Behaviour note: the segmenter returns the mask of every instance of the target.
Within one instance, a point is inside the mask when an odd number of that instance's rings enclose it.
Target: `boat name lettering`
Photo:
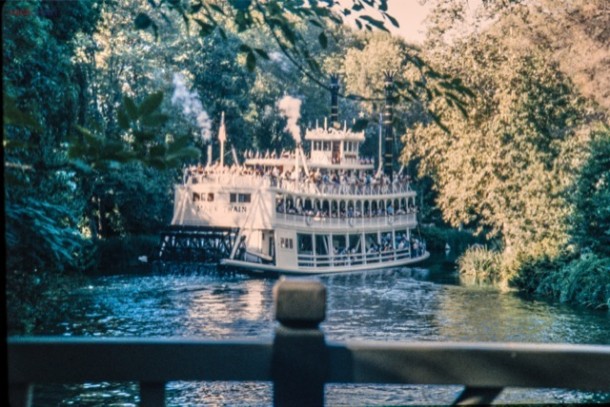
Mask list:
[[[194,206],[197,213],[202,212],[208,212],[206,213],[212,212],[216,212],[220,209],[219,208],[215,206],[206,205],[205,203],[200,203],[196,202]]]
[[[234,205],[236,206],[231,206],[229,207],[229,211],[233,212],[242,213],[246,213],[247,211],[247,206],[240,206]]]

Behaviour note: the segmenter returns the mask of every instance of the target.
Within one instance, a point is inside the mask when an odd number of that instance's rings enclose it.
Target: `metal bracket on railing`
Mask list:
[[[282,279],[274,287],[275,309],[276,318],[281,324],[276,330],[273,344],[272,373],[274,384],[274,406],[324,406],[324,387],[329,371],[329,355],[323,332],[319,328],[319,324],[325,319],[326,299],[326,290],[323,284],[314,280],[298,280]]]

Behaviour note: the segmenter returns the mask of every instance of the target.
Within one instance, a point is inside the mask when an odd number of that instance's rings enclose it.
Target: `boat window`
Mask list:
[[[350,235],[349,236],[349,245],[348,250],[352,253],[359,253],[361,250],[361,235],[359,234],[352,234]]]
[[[208,193],[207,197],[207,201],[209,202],[213,202],[214,200],[214,193]]]
[[[394,248],[394,243],[392,239],[392,233],[390,232],[384,232],[386,233],[382,233],[381,238],[382,250],[386,251]]]
[[[338,206],[336,201],[331,201],[330,216],[333,217],[337,217],[338,213]]]
[[[326,200],[322,202],[322,206],[321,208],[322,212],[322,216],[326,217],[330,216],[330,206],[329,201]]]
[[[328,248],[328,235],[315,235],[315,242],[316,254],[321,255],[327,255],[329,251]]]
[[[323,144],[323,151],[330,151],[331,149],[331,145],[329,141],[324,141]]]
[[[303,209],[308,213],[306,214],[313,214],[313,210],[314,206],[313,205],[313,200],[310,198],[308,198],[304,200],[304,205]]]
[[[289,238],[281,238],[280,241],[280,245],[282,249],[292,249],[293,247],[293,239]]]
[[[200,194],[198,193],[193,193],[193,202],[201,201],[200,200]]]
[[[230,195],[230,202],[233,203],[239,202],[240,203],[250,203],[251,201],[251,194],[246,194],[238,193],[240,194],[232,193]]]
[[[409,242],[408,231],[403,230],[401,231],[396,231],[395,234],[395,247],[399,250],[407,249],[409,246]]]
[[[365,236],[365,244],[366,244],[365,248],[367,253],[372,253],[379,252],[380,248],[380,244],[378,240],[378,236],[377,233],[367,233]]]
[[[313,252],[313,242],[312,235],[308,234],[297,234],[297,249],[299,254],[312,254]]]
[[[334,254],[345,254],[347,249],[346,244],[346,239],[345,235],[334,235],[333,238],[333,248]]]
[[[280,195],[279,194],[276,198],[276,212],[281,213],[285,212],[286,210],[285,202],[282,196]]]

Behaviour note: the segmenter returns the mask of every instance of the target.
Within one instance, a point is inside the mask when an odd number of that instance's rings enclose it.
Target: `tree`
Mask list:
[[[254,29],[271,36],[275,44],[300,71],[308,73],[311,80],[317,81],[315,75],[321,72],[320,65],[312,56],[308,39],[302,33],[303,23],[318,30],[317,39],[322,48],[327,48],[329,37],[327,30],[329,24],[342,25],[348,15],[359,28],[371,31],[375,28],[387,31],[386,22],[397,27],[399,23],[387,13],[387,0],[351,0],[351,5],[334,0],[316,1],[307,1],[299,0],[286,2],[278,1],[241,0],[219,1],[214,0],[193,2],[189,6],[178,0],[166,2],[149,2],[151,7],[135,16],[134,23],[139,29],[150,30],[158,36],[159,20],[167,18],[168,13],[177,13],[182,17],[188,31],[191,24],[196,25],[202,37],[217,32],[224,38],[229,30],[241,33]],[[258,58],[269,59],[269,54],[265,49],[251,46],[244,40],[240,49],[246,56],[248,69],[254,70]]]
[[[579,6],[564,3],[539,2],[535,4],[491,2],[494,20],[481,20],[478,29],[450,39],[447,33],[460,31],[459,26],[470,23],[459,1],[442,1],[442,16],[455,10],[453,23],[432,31],[434,35],[424,56],[436,69],[461,77],[477,96],[469,107],[466,117],[445,109],[447,100],[438,99],[436,109],[444,113],[444,122],[450,133],[422,123],[405,135],[404,160],[418,158],[420,173],[432,175],[438,194],[437,203],[446,221],[455,226],[471,226],[494,240],[501,253],[493,271],[503,285],[509,281],[527,292],[547,293],[559,299],[587,298],[582,303],[598,304],[607,300],[602,291],[594,289],[596,278],[584,280],[587,267],[595,265],[595,276],[601,276],[607,252],[603,251],[607,226],[606,166],[607,111],[603,105],[605,86],[594,95],[578,78],[583,62],[570,62],[575,53],[563,45],[570,43],[601,52],[597,42],[605,33],[603,5],[595,0]],[[573,17],[583,15],[596,16],[594,25],[601,24],[598,30],[584,28],[580,17],[568,24]],[[594,55],[589,67],[596,81],[606,74],[599,71],[599,53]],[[475,264],[489,253],[468,252],[461,264]],[[584,288],[577,296],[568,294],[581,283]],[[594,251],[593,257],[578,257],[586,251]]]
[[[587,147],[587,157],[578,173],[570,199],[573,205],[573,210],[569,223],[572,227],[573,240],[583,250],[588,250],[610,259],[610,130],[607,126],[593,133],[591,141]]]
[[[438,203],[447,221],[454,225],[470,225],[479,227],[491,236],[500,236],[507,248],[520,247],[524,242],[539,241],[562,245],[567,238],[564,221],[567,209],[565,189],[575,168],[561,156],[566,148],[577,140],[576,130],[595,117],[588,114],[582,99],[569,81],[542,50],[534,48],[522,49],[515,42],[514,26],[500,24],[488,33],[469,38],[454,45],[450,55],[437,55],[439,68],[464,78],[467,85],[477,93],[478,97],[467,118],[448,112],[446,121],[451,132],[450,136],[433,127],[420,125],[407,136],[408,148],[405,152],[406,159],[416,155],[422,159],[421,169],[423,173],[433,174],[440,194]],[[513,30],[513,36],[508,40],[508,30]]]
[[[78,115],[77,98],[78,90],[71,78],[75,72],[71,63],[73,52],[71,40],[78,32],[91,34],[98,16],[99,8],[82,1],[35,4],[30,2],[11,2],[5,5],[3,16],[4,52],[3,56],[4,110],[4,144],[6,176],[5,193],[7,220],[8,249],[12,253],[10,265],[20,271],[51,268],[62,269],[76,266],[75,256],[83,246],[78,244],[80,237],[73,232],[83,203],[82,199],[65,199],[74,193],[74,173],[66,164],[65,147],[71,125]],[[21,216],[29,220],[20,224],[11,222]],[[48,233],[38,233],[42,229]]]

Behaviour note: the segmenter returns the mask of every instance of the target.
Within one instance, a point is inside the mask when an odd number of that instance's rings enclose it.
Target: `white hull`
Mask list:
[[[409,265],[421,262],[429,258],[430,252],[425,252],[417,257],[400,259],[400,260],[373,263],[356,265],[350,265],[327,267],[280,267],[270,264],[264,264],[238,260],[228,259],[221,260],[220,264],[228,267],[232,267],[254,273],[261,274],[290,275],[319,275],[336,274],[358,272],[391,268]]]

